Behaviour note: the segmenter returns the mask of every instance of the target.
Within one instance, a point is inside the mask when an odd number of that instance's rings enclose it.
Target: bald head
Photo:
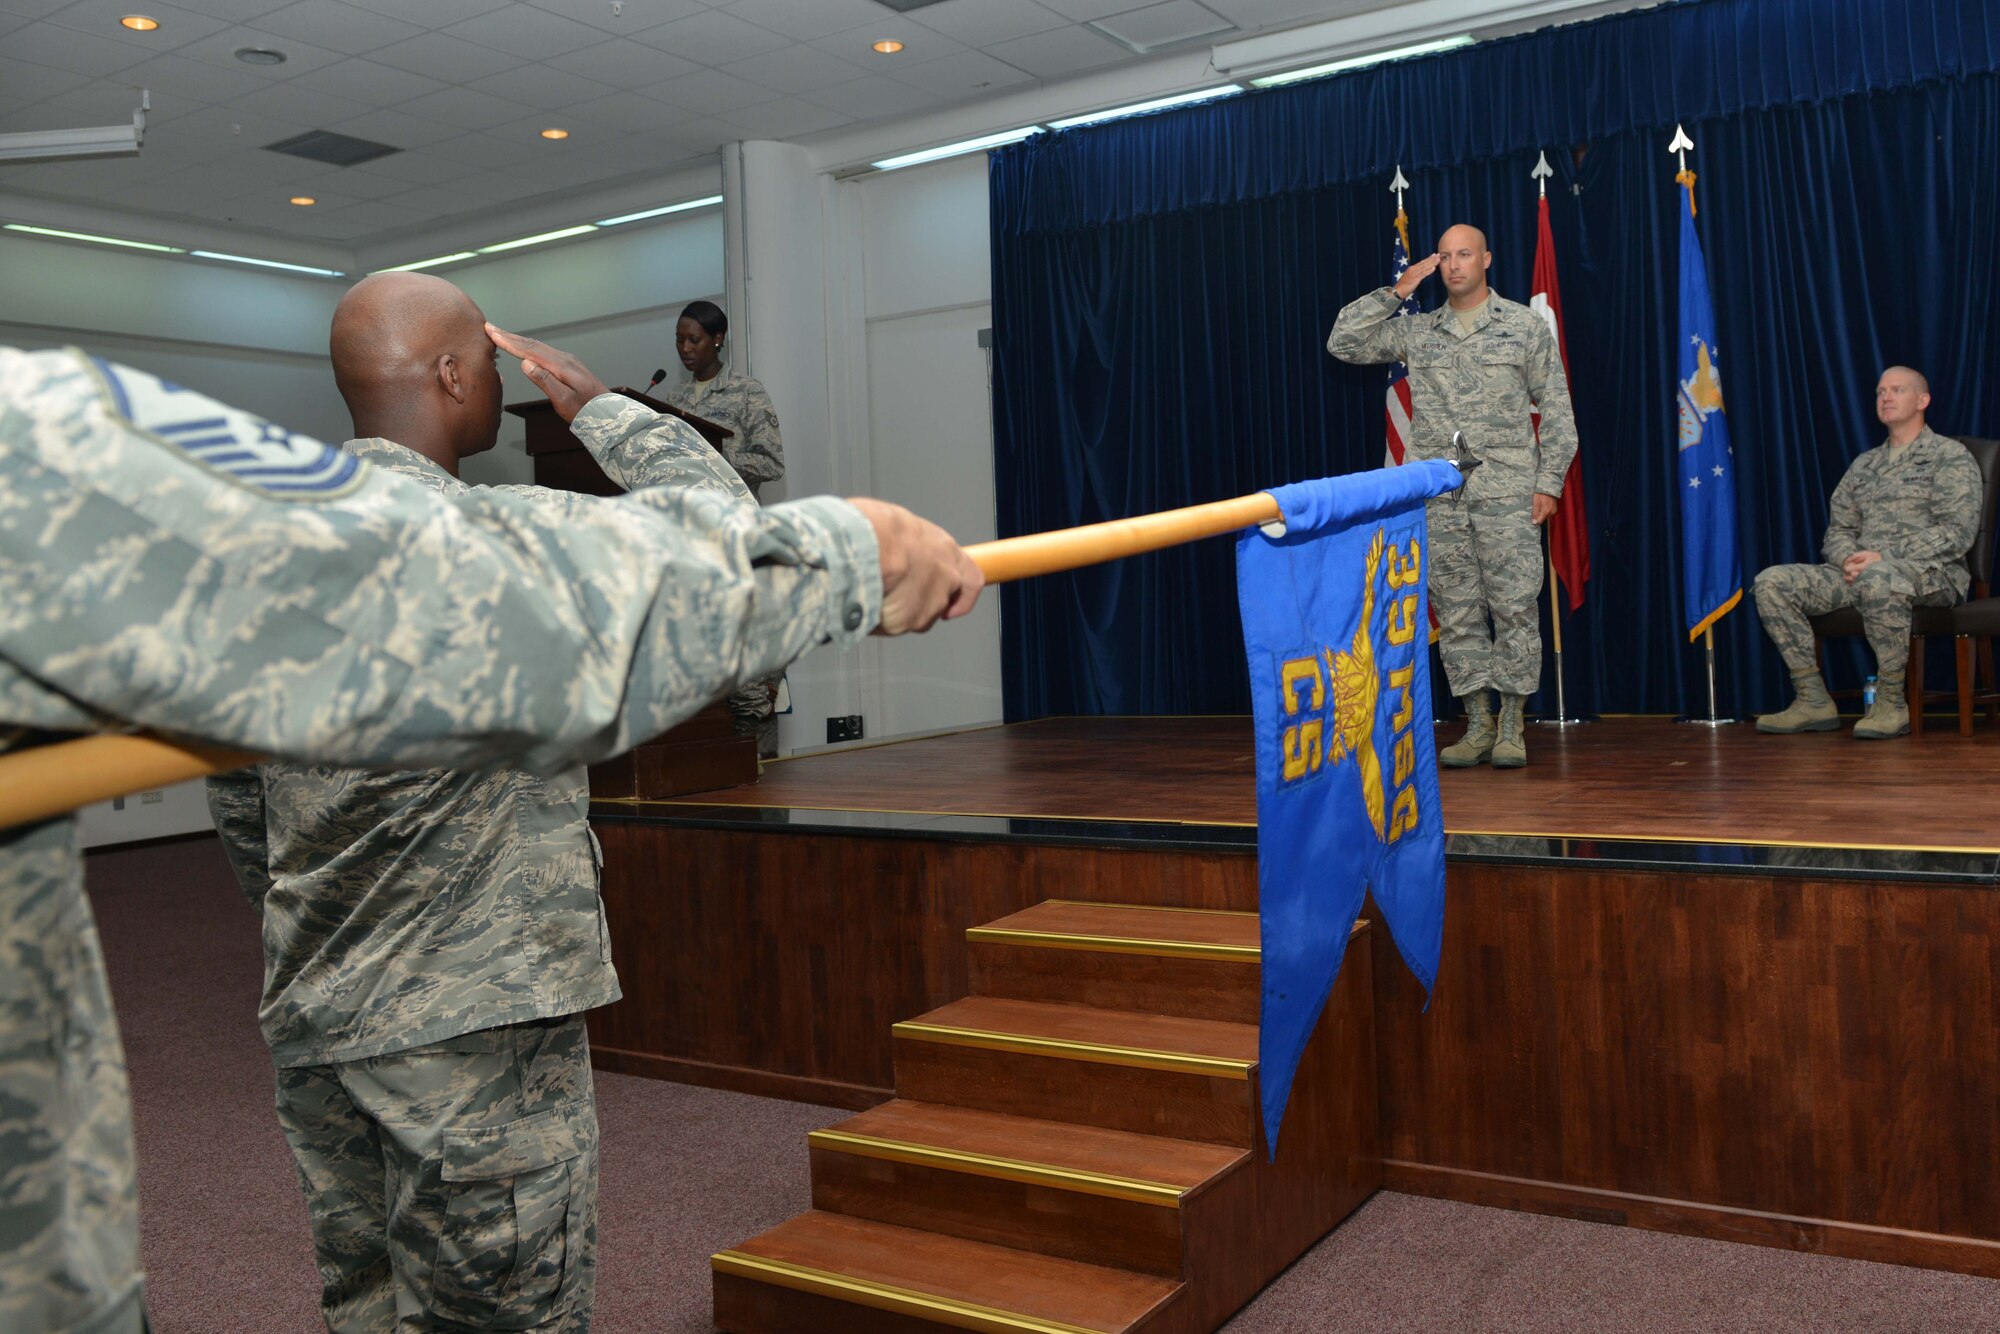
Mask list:
[[[1447,229],[1438,242],[1438,273],[1446,287],[1450,304],[1458,309],[1472,309],[1487,298],[1487,271],[1492,261],[1485,234],[1478,228],[1465,224],[1457,224]]]
[[[1891,441],[1901,444],[1913,440],[1923,429],[1925,413],[1931,400],[1927,379],[1919,372],[1906,366],[1891,366],[1883,371],[1878,381],[1876,400],[1878,419],[1889,428]]]
[[[382,436],[431,457],[455,473],[457,458],[492,447],[497,434],[500,388],[495,349],[486,333],[480,308],[454,284],[432,275],[405,272],[372,275],[355,284],[338,304],[331,326],[330,351],[337,386],[349,409],[357,437]]]

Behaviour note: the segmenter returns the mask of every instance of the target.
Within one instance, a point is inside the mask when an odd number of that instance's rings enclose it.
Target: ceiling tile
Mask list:
[[[153,90],[156,96],[163,93],[209,103],[220,102],[267,86],[268,81],[248,72],[247,67],[240,71],[216,64],[188,59],[175,53],[154,57],[123,72],[122,79]]]
[[[231,24],[238,24],[255,19],[265,14],[290,4],[294,0],[173,0],[178,8],[194,12]]]
[[[353,58],[308,73],[292,81],[295,86],[346,97],[373,107],[387,108],[442,89],[448,86],[435,79],[363,58]]]
[[[1026,70],[1040,78],[1053,78],[1131,58],[1131,53],[1119,44],[1086,27],[1072,26],[995,44],[986,49],[996,58]]]
[[[701,115],[718,116],[757,102],[773,100],[781,94],[759,84],[712,69],[701,69],[648,93],[656,99]]]
[[[995,43],[1070,25],[1071,20],[1031,0],[944,0],[944,2],[915,11],[909,16],[923,26],[934,29],[969,45],[986,48]]]
[[[604,39],[600,30],[521,3],[445,28],[450,34],[532,60],[599,43]]]
[[[611,0],[528,0],[534,7],[622,36],[628,36],[663,23],[705,11],[710,6],[700,0],[621,0],[616,14]]]
[[[236,27],[204,38],[177,49],[176,54],[189,58],[217,64],[238,72],[248,72],[267,83],[283,83],[309,71],[333,64],[343,58],[343,54],[294,38],[290,38],[251,27]],[[234,52],[247,47],[276,49],[286,54],[288,60],[278,65],[251,65],[236,59]]]
[[[1103,19],[1092,25],[1135,51],[1149,53],[1237,31],[1233,23],[1194,0],[1166,0]]]
[[[90,124],[109,124],[101,113],[79,111],[64,105],[59,100],[32,104],[0,116],[0,133],[19,133],[48,131],[83,127]],[[0,175],[0,183],[8,178]]]
[[[584,76],[617,88],[644,89],[691,72],[700,67],[671,53],[627,39],[620,39],[562,54],[542,63],[555,68]]]
[[[481,127],[484,134],[504,140],[532,144],[549,155],[566,158],[576,156],[616,138],[622,131],[572,116],[566,111],[539,111],[524,115],[517,115],[504,122]],[[541,130],[558,127],[569,131],[568,139],[553,141],[540,139]],[[662,111],[672,115],[665,107],[658,107]]]
[[[512,120],[520,115],[520,108],[511,101],[467,88],[449,88],[415,99],[396,108],[405,114],[435,119],[464,129],[475,130],[493,124]]]
[[[721,11],[710,11],[655,27],[637,35],[635,40],[701,65],[714,67],[749,58],[790,44],[789,38]]]
[[[353,202],[399,197],[405,189],[405,183],[381,176],[363,173],[354,168],[325,168],[317,164],[306,164],[317,169],[292,179],[296,191],[317,197],[338,196]]]
[[[850,123],[853,118],[841,112],[796,98],[786,98],[775,101],[755,104],[729,113],[725,119],[744,128],[753,137],[769,139],[788,139]]]
[[[1034,77],[1021,69],[1005,63],[983,52],[968,50],[910,67],[897,75],[900,80],[949,98],[964,98],[999,88],[1030,81]]]
[[[312,90],[290,83],[270,87],[232,99],[224,106],[257,115],[265,115],[319,128],[366,113],[372,108],[354,100]]]
[[[441,123],[433,119],[409,115],[398,110],[380,110],[324,126],[335,132],[394,146],[401,149],[413,149],[455,137],[462,132],[458,127]]]
[[[73,30],[106,37],[140,49],[150,55],[156,55],[227,28],[230,24],[221,20],[172,5],[148,0],[141,6],[134,0],[76,0],[49,16],[50,22]],[[138,32],[122,27],[119,18],[139,11],[160,21],[159,29],[148,32]]]
[[[671,122],[686,119],[689,113],[636,93],[624,92],[593,102],[580,104],[565,109],[565,115],[587,123],[624,133],[650,130]]]
[[[417,149],[372,160],[344,170],[360,175],[378,176],[410,185],[425,186],[439,186],[456,182],[481,170],[478,166],[453,159],[440,152]]]
[[[70,0],[0,0],[0,10],[35,19],[44,18],[63,8]]]
[[[431,29],[441,29],[508,6],[514,0],[347,0],[349,4]]]
[[[516,70],[475,81],[468,85],[471,89],[515,102],[522,108],[554,109],[600,98],[613,91],[608,85],[542,64],[531,64]]]
[[[812,40],[808,44],[816,49],[857,61],[868,71],[892,75],[910,65],[968,49],[963,43],[900,17]],[[885,55],[872,50],[873,43],[882,40],[893,40],[904,43],[903,51]]]
[[[0,88],[10,98],[28,102],[37,101],[75,89],[94,86],[94,81],[86,76],[38,64],[30,64],[0,56]]]
[[[375,233],[376,229],[360,219],[332,214],[320,215],[318,209],[302,210],[309,215],[292,224],[290,230],[309,238],[350,243]]]
[[[46,21],[31,24],[8,34],[5,55],[11,59],[93,77],[104,77],[135,65],[149,57],[145,48],[93,33],[84,33]]]
[[[915,113],[937,107],[945,100],[942,96],[888,78],[867,77],[801,94],[804,99],[845,113],[858,120]]]
[[[214,157],[259,148],[305,132],[311,125],[274,116],[254,114],[246,108],[233,106],[206,108],[149,130],[143,157],[152,158],[157,150],[171,151],[177,158]]]
[[[330,50],[351,54],[361,54],[419,35],[424,29],[387,15],[334,0],[306,0],[258,19],[257,27],[287,38],[301,39]]]
[[[505,141],[489,135],[476,133],[466,135],[430,147],[427,151],[489,170],[511,168],[545,145],[540,141],[529,143]]]
[[[462,83],[521,66],[523,58],[449,34],[432,32],[369,53],[369,60],[454,83]]]
[[[1045,7],[1076,21],[1096,19],[1134,9],[1133,0],[1037,0]]]
[[[692,116],[635,137],[662,160],[676,153],[701,155],[712,153],[721,145],[741,139],[743,135],[740,128],[716,118]]]
[[[848,81],[865,72],[857,63],[808,46],[794,45],[722,67],[722,73],[747,79],[770,88],[797,91],[814,89]]]
[[[107,161],[96,160],[9,166],[3,179],[8,189],[68,198],[92,199],[114,194],[124,188],[128,180],[107,169]]]
[[[805,41],[881,21],[883,8],[872,0],[730,0],[725,7],[726,13],[785,35],[797,41]]]
[[[434,212],[374,201],[326,213],[326,219],[342,221],[352,219],[367,223],[372,231],[389,231],[427,221],[437,216]]]

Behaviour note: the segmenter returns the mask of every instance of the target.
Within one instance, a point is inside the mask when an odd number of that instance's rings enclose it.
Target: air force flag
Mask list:
[[[1461,473],[1449,462],[1431,460],[1272,490],[1285,519],[1282,537],[1251,528],[1238,538],[1238,580],[1256,727],[1262,980],[1259,1075],[1267,1146],[1273,1155],[1294,1074],[1333,985],[1365,893],[1372,890],[1403,957],[1428,990],[1435,978],[1443,933],[1444,855],[1428,676],[1425,499],[1460,486]]]

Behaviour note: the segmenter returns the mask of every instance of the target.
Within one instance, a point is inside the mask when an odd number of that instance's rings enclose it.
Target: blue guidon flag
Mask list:
[[[1259,1075],[1267,1147],[1272,1157],[1296,1068],[1330,995],[1365,893],[1372,892],[1401,953],[1428,992],[1435,979],[1443,935],[1444,853],[1428,673],[1427,539],[1424,501],[1461,485],[1461,472],[1449,461],[1427,460],[1404,466],[1274,489],[1284,521],[1282,535],[1252,528],[1238,537],[1237,572],[1256,727],[1262,980]]]
[[[1741,600],[1733,450],[1724,404],[1716,341],[1716,324],[1702,248],[1695,228],[1691,182],[1681,215],[1677,379],[1679,488],[1682,502],[1682,543],[1686,625],[1690,642],[1696,641]]]

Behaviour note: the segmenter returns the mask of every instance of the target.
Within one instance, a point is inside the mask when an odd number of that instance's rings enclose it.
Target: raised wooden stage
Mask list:
[[[1572,729],[1532,728],[1526,771],[1446,771],[1442,782],[1449,859],[1444,958],[1429,1010],[1383,931],[1367,932],[1381,1184],[1396,1189],[1629,1225],[2000,1276],[2000,735],[1857,743],[1843,733],[1776,738],[1649,719],[1612,719]],[[895,1023],[960,1000],[972,979],[966,930],[1052,899],[1246,911],[1256,907],[1251,737],[1245,718],[1052,720],[800,758],[769,766],[760,783],[671,803],[599,803],[594,811],[624,1001],[591,1017],[603,1067],[863,1109],[891,1096]]]

